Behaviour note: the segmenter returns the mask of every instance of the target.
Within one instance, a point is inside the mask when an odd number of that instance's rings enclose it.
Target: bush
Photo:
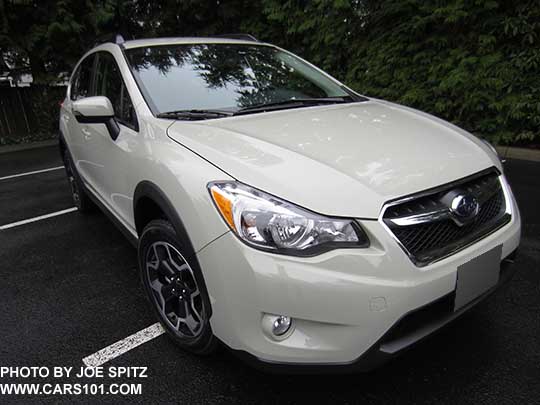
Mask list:
[[[365,29],[366,37],[354,45],[355,49],[347,76],[349,84],[367,94],[391,100],[424,110],[446,119],[474,133],[488,138],[496,143],[510,143],[540,139],[540,40],[540,9],[535,2],[460,1],[448,2],[415,0],[411,1],[384,1],[374,10]]]

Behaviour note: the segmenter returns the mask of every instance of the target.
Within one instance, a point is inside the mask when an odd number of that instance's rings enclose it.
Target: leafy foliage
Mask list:
[[[514,2],[487,0],[464,1],[407,0],[403,1],[380,1],[371,8],[363,40],[353,44],[354,51],[347,79],[350,84],[365,93],[422,109],[453,122],[474,133],[487,137],[496,142],[505,143],[540,138],[540,37],[540,7],[536,1]]]
[[[264,40],[291,50],[326,70],[361,93],[394,101],[428,111],[496,142],[516,143],[540,139],[540,3],[536,0],[511,1],[503,0],[257,0],[166,0],[149,2],[138,0],[0,0],[0,50],[5,65],[13,67],[16,75],[30,70],[38,83],[53,83],[62,73],[69,72],[80,56],[99,39],[119,31],[134,37],[175,36],[202,36],[235,32],[249,32]]]

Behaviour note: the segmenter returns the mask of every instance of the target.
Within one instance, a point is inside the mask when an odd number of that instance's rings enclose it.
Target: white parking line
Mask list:
[[[47,172],[64,169],[64,166],[59,166],[57,167],[49,168],[45,169],[28,172],[11,175],[2,177],[0,177],[0,181],[19,177],[42,173]]]
[[[32,218],[23,220],[8,224],[2,225],[0,226],[0,230],[4,230],[12,228],[26,224],[34,222],[53,217],[65,214],[76,211],[77,210],[76,206],[71,208],[67,209],[47,214]]]
[[[113,344],[102,349],[97,352],[82,359],[83,363],[88,367],[98,367],[111,360],[165,333],[165,331],[159,323],[156,323]]]

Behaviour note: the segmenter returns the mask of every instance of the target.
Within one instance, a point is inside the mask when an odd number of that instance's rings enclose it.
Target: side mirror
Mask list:
[[[114,110],[111,102],[107,97],[101,96],[94,96],[81,99],[73,102],[73,114],[79,123],[92,124],[105,124],[112,139],[116,140],[120,132],[120,128],[114,117]]]

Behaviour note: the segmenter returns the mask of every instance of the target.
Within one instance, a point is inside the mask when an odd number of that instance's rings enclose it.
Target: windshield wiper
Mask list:
[[[355,101],[351,96],[344,96],[342,97],[309,98],[288,99],[276,102],[260,104],[255,105],[243,108],[233,113],[234,116],[239,115],[260,112],[270,111],[282,109],[295,108],[324,104],[346,103]]]
[[[186,120],[200,120],[225,117],[284,109],[297,108],[307,106],[311,106],[325,104],[345,103],[364,100],[357,100],[350,96],[344,96],[340,97],[308,98],[294,98],[275,102],[259,104],[243,108],[236,111],[205,109],[195,109],[170,111],[157,114],[156,117],[161,118],[166,118]]]
[[[231,112],[221,110],[201,109],[192,109],[190,110],[181,110],[165,112],[157,114],[156,117],[161,118],[183,119],[186,120],[201,120],[231,116],[234,114]]]

